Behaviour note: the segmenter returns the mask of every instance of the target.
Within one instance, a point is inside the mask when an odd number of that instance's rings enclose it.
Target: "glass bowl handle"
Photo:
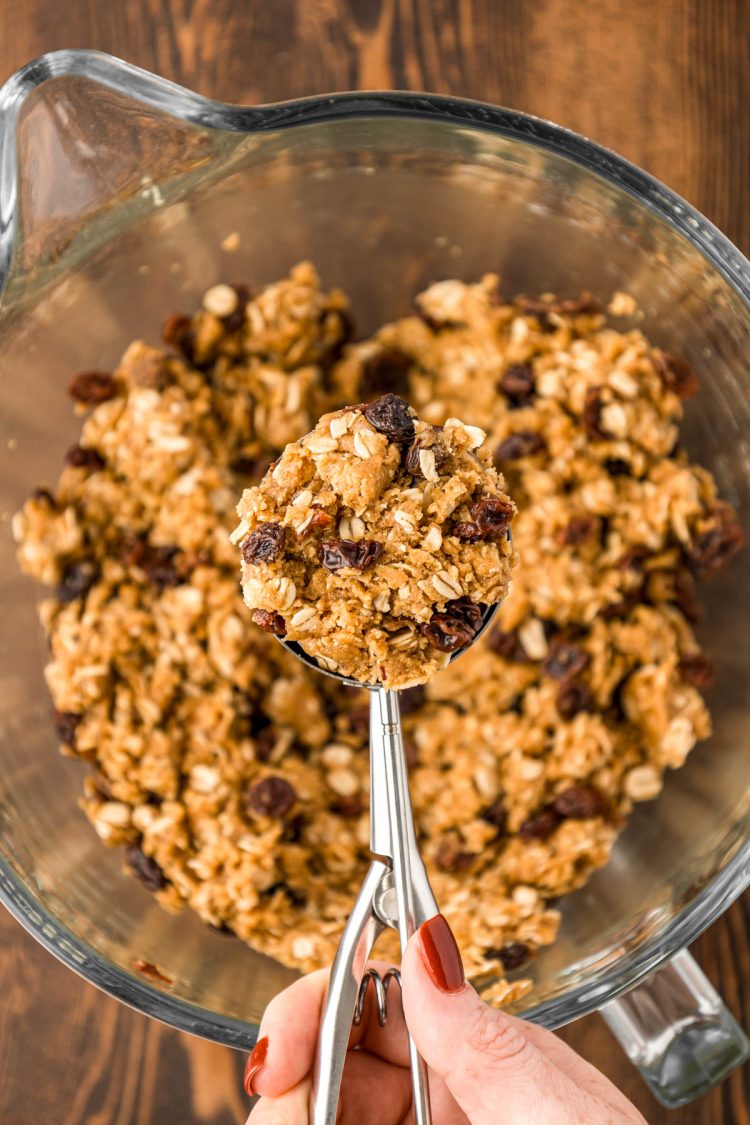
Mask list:
[[[750,1045],[746,1036],[690,953],[684,949],[632,990],[605,1005],[601,1010],[601,1015],[657,1099],[669,1109],[688,1103],[725,1079],[729,1073],[748,1059]]]

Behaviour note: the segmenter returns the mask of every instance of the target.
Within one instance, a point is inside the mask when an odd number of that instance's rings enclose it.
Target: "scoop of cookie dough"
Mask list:
[[[441,428],[422,421],[401,397],[388,393],[371,404],[354,406],[324,415],[311,433],[288,446],[258,485],[245,491],[238,506],[240,523],[231,537],[241,550],[243,592],[254,621],[269,632],[298,642],[322,667],[358,681],[398,689],[424,683],[475,637],[485,605],[498,603],[507,593],[514,556],[509,530],[516,509],[484,445],[485,432],[451,417]]]

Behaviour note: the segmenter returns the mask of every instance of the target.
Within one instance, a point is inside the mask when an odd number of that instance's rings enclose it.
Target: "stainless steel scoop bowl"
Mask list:
[[[331,677],[346,686],[366,689],[370,691],[383,691],[381,685],[370,683],[364,683],[355,679],[349,678],[337,672],[326,669],[296,641],[289,641],[282,637],[277,637],[281,644],[293,655],[313,670]],[[488,630],[495,616],[500,603],[490,606],[484,606],[480,626],[472,638],[471,645],[458,648],[451,653],[447,663],[451,664],[470,647],[478,641]]]

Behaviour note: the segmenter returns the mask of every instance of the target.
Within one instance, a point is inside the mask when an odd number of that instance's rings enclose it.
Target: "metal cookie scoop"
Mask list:
[[[325,670],[296,643],[278,638],[285,648],[310,667],[351,686],[366,687],[370,692],[370,844],[373,860],[345,928],[333,964],[318,1038],[311,1110],[312,1125],[335,1125],[341,1080],[352,1023],[361,1018],[364,995],[373,972],[366,976],[367,961],[378,937],[387,926],[398,932],[402,951],[420,925],[439,913],[417,845],[405,763],[397,692],[371,684],[365,684]],[[409,1036],[409,1049],[415,1125],[431,1125],[431,1116],[427,1069]],[[479,628],[469,644],[473,644],[489,627],[498,605],[485,607]],[[380,1020],[385,1021],[385,991],[375,979]],[[468,645],[453,651],[449,663],[465,652]]]

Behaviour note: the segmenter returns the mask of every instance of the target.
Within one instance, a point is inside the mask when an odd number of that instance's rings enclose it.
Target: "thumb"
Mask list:
[[[402,959],[402,998],[407,1025],[418,1049],[430,1068],[443,1078],[454,1099],[473,1125],[502,1125],[506,1123],[533,1125],[561,1124],[574,1120],[601,1121],[599,1109],[523,1033],[523,1023],[487,1006],[465,980],[459,950],[446,920],[440,914],[423,924],[410,941]],[[588,1116],[581,1115],[586,1101]]]

